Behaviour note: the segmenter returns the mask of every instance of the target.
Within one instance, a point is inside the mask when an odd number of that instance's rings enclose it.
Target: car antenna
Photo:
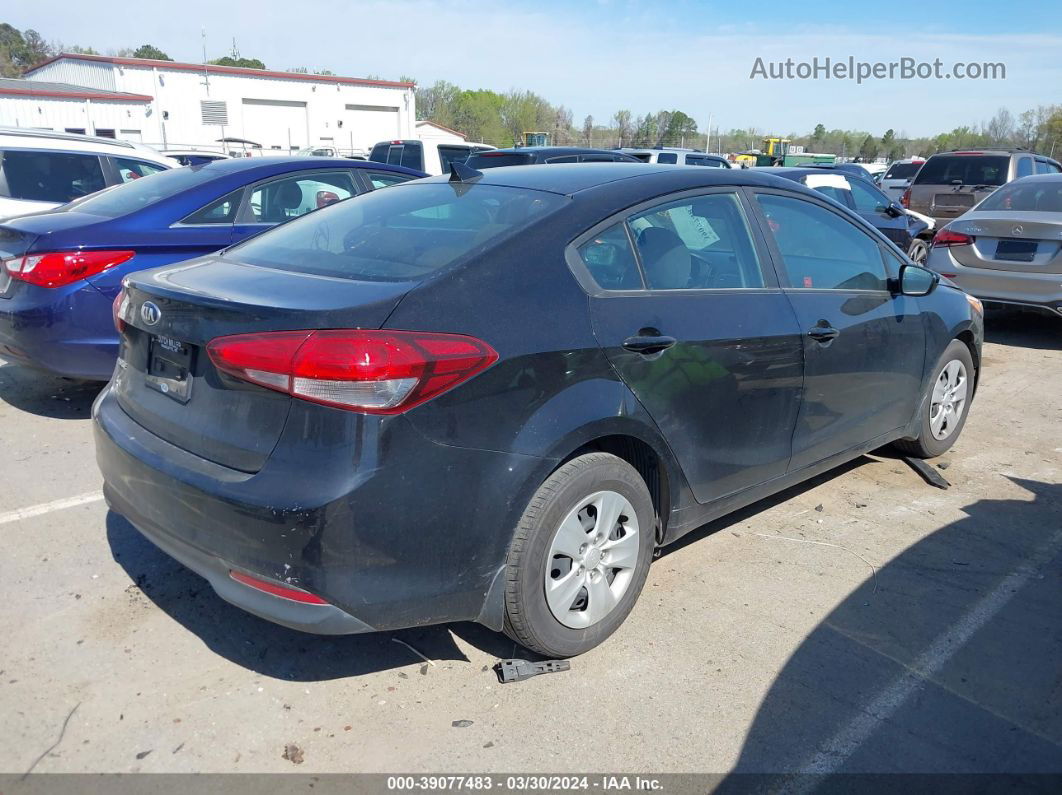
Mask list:
[[[451,170],[448,182],[469,183],[484,176],[482,172],[464,164],[456,162],[451,162]]]

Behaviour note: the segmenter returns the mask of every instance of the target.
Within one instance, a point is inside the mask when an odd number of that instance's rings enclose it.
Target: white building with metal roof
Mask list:
[[[225,148],[218,139],[239,138],[261,146],[262,153],[286,154],[308,146],[331,146],[342,152],[366,151],[379,140],[416,137],[414,83],[141,59],[64,53],[28,70],[24,80],[0,80],[0,125],[76,131],[142,142],[161,147]]]

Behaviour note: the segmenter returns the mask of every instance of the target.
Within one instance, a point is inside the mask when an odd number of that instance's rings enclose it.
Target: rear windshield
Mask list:
[[[485,152],[472,154],[466,161],[466,165],[478,170],[485,168],[524,165],[530,164],[533,160],[533,155],[526,153]]]
[[[374,146],[369,157],[371,161],[403,166],[411,169],[423,171],[424,166],[423,147],[420,142],[410,141],[411,142],[381,143]]]
[[[1018,180],[999,189],[986,198],[977,208],[978,211],[1014,211],[1062,213],[1062,180],[1034,181]]]
[[[65,209],[107,217],[118,217],[152,205],[186,190],[216,179],[219,172],[206,169],[202,166],[185,166],[164,171],[118,185],[100,193],[72,203]]]
[[[919,170],[923,164],[921,163],[896,163],[889,167],[883,179],[911,179]]]
[[[295,272],[372,281],[402,281],[418,279],[447,266],[487,243],[495,243],[561,208],[569,199],[556,194],[497,186],[457,185],[444,182],[424,184],[409,183],[386,190],[374,191],[353,201],[342,202],[270,230],[226,252],[225,256],[244,263]]]
[[[935,155],[922,165],[914,181],[917,184],[951,185],[956,183],[969,186],[982,185],[1001,185],[1007,182],[1010,158],[1006,156],[980,155]]]

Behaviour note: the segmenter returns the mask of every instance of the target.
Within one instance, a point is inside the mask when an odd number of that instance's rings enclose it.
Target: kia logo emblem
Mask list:
[[[1015,236],[1021,236],[1024,231],[1022,225],[1015,225],[1012,230],[1012,234]]]
[[[141,318],[145,324],[152,326],[156,325],[160,320],[162,314],[160,309],[155,303],[148,301],[141,306],[140,313]]]

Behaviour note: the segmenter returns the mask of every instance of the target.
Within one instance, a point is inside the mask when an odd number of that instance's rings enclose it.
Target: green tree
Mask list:
[[[266,70],[266,66],[261,60],[252,58],[224,56],[219,58],[208,61],[208,64],[224,66],[248,68]]]
[[[171,61],[173,60],[170,56],[155,46],[148,44],[144,44],[133,50],[132,57],[137,58]]]
[[[813,151],[817,151],[823,147],[827,133],[824,125],[820,123],[816,125],[813,132],[810,137],[809,143]]]

